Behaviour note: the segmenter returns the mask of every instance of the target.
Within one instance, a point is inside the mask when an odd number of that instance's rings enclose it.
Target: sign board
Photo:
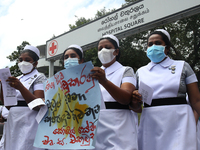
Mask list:
[[[142,0],[125,7],[119,9],[103,17],[93,21],[76,29],[70,31],[58,36],[53,39],[46,42],[46,46],[47,50],[46,55],[47,60],[52,59],[56,59],[56,57],[60,56],[67,47],[72,44],[77,44],[85,50],[96,46],[96,42],[105,34],[111,34],[116,35],[119,39],[125,37],[129,35],[135,34],[163,24],[169,23],[175,20],[183,18],[200,12],[200,0]]]
[[[89,74],[91,73],[90,70],[94,67],[91,61],[85,63],[62,70],[49,79],[44,83],[45,89],[45,103],[48,108],[47,112],[40,122],[38,128],[35,139],[34,146],[39,148],[54,149],[94,149],[96,136],[96,130],[98,121],[98,117],[100,112],[101,98],[101,93],[98,81],[91,78]]]

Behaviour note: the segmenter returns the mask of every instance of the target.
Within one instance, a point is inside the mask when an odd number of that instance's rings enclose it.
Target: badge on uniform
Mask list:
[[[172,71],[170,72],[173,74],[175,74],[176,66],[174,65],[172,65],[171,68],[168,69]]]
[[[33,75],[35,76],[30,78],[32,79],[29,81],[29,84],[31,84],[33,80],[33,79],[37,77],[37,75]]]

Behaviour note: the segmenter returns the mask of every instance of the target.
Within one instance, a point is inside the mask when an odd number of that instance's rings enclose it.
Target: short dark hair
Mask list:
[[[121,55],[119,47],[116,41],[108,37],[103,37],[105,38],[101,38],[98,42],[97,48],[98,46],[100,41],[106,39],[111,43],[114,45],[115,49],[119,49],[119,52],[117,56],[116,57],[117,62],[118,61],[120,57],[120,53]]]
[[[38,55],[34,52],[28,49],[24,49],[26,50],[21,51],[20,55],[24,53],[26,53],[35,61],[33,62],[37,62],[39,59]]]
[[[154,34],[157,34],[161,36],[163,41],[165,42],[167,49],[170,49],[171,43],[169,39],[165,34],[160,31],[155,31],[151,33],[148,37],[147,43],[148,43],[149,37]]]
[[[63,62],[64,60],[64,56],[66,51],[70,49],[74,50],[79,56],[81,61],[82,57],[83,59],[83,55],[82,52],[78,49],[73,47],[69,47],[71,48],[68,48],[63,52],[62,57]]]

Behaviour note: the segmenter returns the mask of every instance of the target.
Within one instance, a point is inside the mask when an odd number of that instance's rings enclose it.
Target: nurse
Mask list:
[[[73,66],[75,66],[84,62],[83,56],[83,52],[82,48],[79,45],[74,44],[70,45],[63,53],[63,55],[64,67],[67,68]]]
[[[98,45],[98,57],[102,64],[102,68],[95,67],[90,71],[94,72],[91,77],[98,80],[100,84],[100,89],[101,89],[103,105],[101,107],[98,126],[97,127],[97,136],[95,150],[138,150],[137,137],[137,133],[134,115],[129,108],[129,104],[131,100],[133,90],[135,90],[136,81],[134,77],[134,73],[132,68],[123,66],[118,62],[120,56],[119,43],[118,39],[112,35],[105,35],[99,40]]]
[[[63,62],[64,62],[63,64],[65,69],[81,64],[84,62],[83,54],[83,50],[82,49],[79,45],[74,44],[70,45],[66,50],[65,49],[62,55]],[[50,149],[53,150],[59,150],[57,149]],[[69,150],[68,148],[67,150]]]
[[[34,140],[38,125],[35,118],[38,113],[38,111],[43,104],[44,106],[44,102],[42,99],[44,98],[43,83],[47,78],[42,74],[37,71],[36,67],[38,63],[40,53],[38,49],[34,46],[26,45],[24,49],[19,56],[19,60],[18,64],[19,68],[23,74],[18,77],[9,77],[7,80],[11,87],[15,88],[17,93],[16,95],[17,99],[17,105],[9,108],[9,114],[7,118],[6,130],[5,139],[5,149],[8,150],[40,150],[42,149],[33,147]]]
[[[148,64],[138,69],[136,73],[138,88],[141,81],[146,84],[154,90],[153,95],[153,99],[151,105],[144,103],[144,107],[142,113],[140,121],[138,137],[139,150],[197,150],[196,135],[196,125],[194,115],[191,106],[200,115],[200,96],[197,84],[197,79],[195,74],[189,65],[189,64],[184,61],[176,61],[169,58],[168,55],[170,48],[170,36],[167,31],[162,29],[158,29],[149,35],[148,40],[147,57],[152,61]],[[141,101],[141,96],[137,91],[133,91],[133,101]],[[191,105],[187,104],[186,97],[186,93],[188,93],[189,99]]]

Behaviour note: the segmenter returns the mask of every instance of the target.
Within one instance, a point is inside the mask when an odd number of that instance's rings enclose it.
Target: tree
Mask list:
[[[134,70],[135,71],[142,66],[146,65],[149,61],[149,60],[146,56],[145,48],[147,44],[146,37],[146,32],[141,32],[143,33],[136,34],[120,40],[120,49],[121,55],[119,61],[121,63],[126,66],[131,66]]]
[[[19,71],[18,63],[18,59],[21,52],[24,48],[26,45],[30,45],[27,41],[23,41],[21,45],[17,46],[17,50],[11,53],[12,54],[6,57],[7,58],[11,61],[16,61],[16,64],[15,65],[10,67],[10,69],[11,75],[16,77],[17,76],[21,75],[22,74],[20,70]]]
[[[164,25],[160,27],[153,28],[149,30],[124,38],[120,40],[120,46],[121,54],[119,62],[125,65],[133,67],[135,71],[142,66],[146,65],[150,61],[147,57],[146,54],[147,42],[147,38],[151,32],[158,28],[162,28],[167,30],[170,33],[172,46],[171,45],[171,50],[169,55],[172,59],[179,60],[184,60],[189,63],[199,79],[200,79],[200,69],[199,71],[200,63],[200,26],[200,13],[187,18],[181,19],[169,24]],[[75,25],[71,29],[78,27],[83,24],[108,14],[114,10],[108,10],[108,11],[104,8],[96,12],[94,19],[84,19],[82,18],[77,20]],[[93,64],[97,66],[101,66],[97,56],[97,49],[93,48],[84,52],[85,61],[92,60]],[[122,7],[137,1],[135,0],[125,0],[126,4],[123,4]]]
[[[76,16],[74,16],[78,18],[77,21],[76,20],[74,25],[70,24],[69,25],[70,30],[72,30],[85,24],[90,22],[91,21],[99,18],[110,13],[116,9],[114,9],[110,10],[109,8],[108,12],[104,6],[104,8],[99,11],[99,9],[95,15],[95,17],[90,19],[85,19],[87,18],[81,17],[79,18]],[[84,51],[84,60],[85,62],[90,61],[92,61],[93,65],[96,66],[101,66],[101,63],[98,58],[97,53],[97,48],[92,48],[86,51]]]
[[[192,68],[196,74],[199,81],[200,77],[200,69],[199,71],[200,63],[200,14],[199,14],[188,17],[177,21],[166,26],[166,28],[169,32],[172,38],[171,39],[172,45],[172,50],[170,56],[174,59],[180,59],[184,60],[189,63]]]
[[[107,10],[106,10],[105,6],[104,8],[99,11],[98,9],[97,12],[95,15],[94,19],[93,20],[97,19],[106,15],[114,11],[116,9],[109,10],[111,9]]]
[[[85,19],[84,17],[78,18],[79,17],[75,16],[75,17],[79,19],[76,21],[75,20],[75,25],[69,24],[69,26],[70,30],[74,29],[78,27],[91,21],[91,19]]]

